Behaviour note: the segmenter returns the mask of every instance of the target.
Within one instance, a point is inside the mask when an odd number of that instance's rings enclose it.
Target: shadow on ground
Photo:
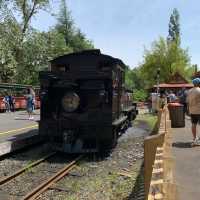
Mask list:
[[[139,173],[136,179],[135,183],[133,183],[134,186],[131,193],[128,197],[127,197],[122,200],[134,200],[145,199],[144,183],[144,162],[141,166]]]
[[[26,161],[24,160],[32,161],[36,160],[42,156],[54,151],[55,151],[52,146],[52,145],[48,144],[45,140],[40,137],[38,133],[38,129],[33,129],[25,132],[21,134],[8,136],[5,140],[5,141],[0,144],[0,150],[2,145],[3,149],[4,148],[2,153],[0,152],[0,160],[2,160],[6,158],[10,158],[15,160],[19,160]],[[109,157],[112,153],[113,149],[104,152],[98,153],[86,153],[82,160],[84,160],[88,162],[100,162]],[[70,154],[66,153],[58,152],[59,156],[60,156],[67,159],[68,158],[72,158],[77,157],[81,154]],[[12,153],[7,153],[4,155],[1,154],[3,153],[7,152],[7,151]],[[37,151],[38,147],[40,150]]]
[[[192,148],[191,142],[176,142],[172,144],[172,147],[181,148]]]

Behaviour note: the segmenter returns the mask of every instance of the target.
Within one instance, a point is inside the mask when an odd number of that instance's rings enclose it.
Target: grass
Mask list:
[[[151,131],[154,127],[157,121],[157,115],[147,114],[146,113],[144,121],[146,121],[146,122],[149,126],[151,129]]]
[[[139,124],[137,123],[144,122],[148,125],[151,130],[153,130],[154,127],[157,121],[157,115],[152,114],[148,113],[144,113],[146,114],[142,114],[138,115],[134,123]]]
[[[121,170],[119,169],[98,169],[99,167],[94,170],[97,170],[96,173],[91,176],[89,172],[88,164],[82,164],[82,168],[80,170],[88,173],[86,174],[90,176],[86,176],[82,178],[84,179],[73,179],[66,181],[65,179],[64,183],[65,187],[70,191],[67,195],[67,199],[66,197],[65,200],[77,200],[81,199],[88,200],[98,200],[102,199],[107,200],[123,200],[127,198],[131,192],[137,176],[137,170],[138,172],[141,165],[141,162],[136,163],[138,164],[133,165],[130,169],[132,176],[131,178],[121,176],[117,173]]]

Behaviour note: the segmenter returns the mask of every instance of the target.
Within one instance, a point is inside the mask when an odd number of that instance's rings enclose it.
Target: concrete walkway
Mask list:
[[[26,111],[18,111],[14,113],[0,113],[0,144],[5,142],[8,141],[15,141],[16,139],[21,140],[21,138],[29,136],[36,135],[38,134],[38,122],[37,122],[40,118],[40,114],[39,110],[37,110],[35,111],[34,120],[28,120],[28,116]]]
[[[176,182],[178,185],[179,200],[200,200],[200,146],[192,147],[191,146],[192,135],[191,130],[191,123],[189,118],[187,115],[186,120],[186,124],[185,128],[172,128],[173,142],[172,152],[174,157],[175,157],[175,178]],[[200,137],[200,129],[198,126],[198,132]]]
[[[41,140],[38,136],[38,121],[40,117],[39,109],[38,111],[35,111],[34,120],[28,120],[28,116],[26,112],[27,111],[20,111],[13,113],[0,113],[0,156],[10,153],[16,150],[18,150],[26,146],[28,146],[37,143]]]

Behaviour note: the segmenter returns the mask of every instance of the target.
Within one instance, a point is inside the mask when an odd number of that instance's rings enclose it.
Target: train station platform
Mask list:
[[[29,145],[36,143],[38,139],[38,122],[40,115],[39,110],[36,110],[34,115],[34,119],[33,120],[29,120],[26,111],[19,111],[12,113],[0,113],[0,156],[14,151]]]
[[[191,126],[190,118],[186,115],[186,126],[183,128],[172,128],[173,141],[172,148],[172,153],[175,159],[175,170],[174,177],[175,175],[175,180],[178,186],[178,192],[179,200],[199,200],[200,198],[200,189],[199,191],[200,183],[200,146],[191,147],[191,143],[192,139]],[[197,130],[199,137],[200,135],[200,128],[199,126]]]

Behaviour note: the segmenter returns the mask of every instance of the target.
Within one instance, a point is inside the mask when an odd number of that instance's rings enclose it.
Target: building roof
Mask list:
[[[161,83],[160,85],[159,83],[159,88],[192,88],[193,86],[193,84],[187,83]],[[154,85],[154,88],[158,87],[156,86],[158,85]]]
[[[181,83],[182,84],[183,83],[184,84],[189,82],[179,73],[177,71],[176,73],[172,75],[167,83],[172,84]]]
[[[167,83],[163,83],[159,84],[159,88],[192,88],[193,86],[193,84],[188,82],[180,73],[177,72],[173,75],[172,75]],[[158,87],[156,86],[158,85],[154,85],[154,88]]]

